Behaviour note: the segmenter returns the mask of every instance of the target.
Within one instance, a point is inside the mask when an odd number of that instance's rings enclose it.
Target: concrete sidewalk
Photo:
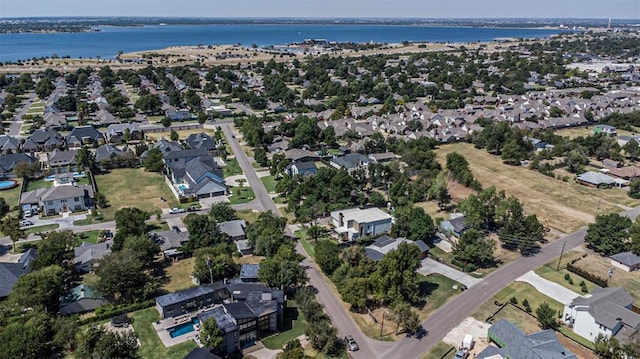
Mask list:
[[[430,274],[437,273],[456,281],[469,287],[470,287],[478,283],[482,279],[475,278],[463,272],[436,261],[430,258],[426,258],[421,261],[422,265],[417,271],[421,274],[426,276]]]
[[[561,285],[541,277],[531,270],[520,277],[516,279],[516,281],[525,282],[534,286],[537,290],[543,294],[556,300],[564,305],[571,303],[576,297],[581,295]]]

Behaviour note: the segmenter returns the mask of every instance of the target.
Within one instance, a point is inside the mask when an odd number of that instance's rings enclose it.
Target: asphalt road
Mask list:
[[[27,112],[36,96],[35,92],[30,92],[27,99],[24,104],[16,114],[9,128],[8,135],[14,136],[16,137],[20,137],[20,130],[23,122],[22,118]]]

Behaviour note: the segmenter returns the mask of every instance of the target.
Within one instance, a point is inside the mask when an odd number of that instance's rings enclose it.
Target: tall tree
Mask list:
[[[212,205],[209,212],[210,217],[216,222],[220,223],[221,222],[229,221],[238,219],[236,211],[226,202],[219,202]]]
[[[160,246],[156,243],[154,243],[148,235],[138,235],[136,236],[130,236],[125,239],[124,243],[123,250],[128,251],[135,254],[138,260],[146,267],[150,267],[154,261],[155,257],[160,251]]]
[[[340,250],[336,242],[332,240],[322,240],[316,245],[315,252],[315,258],[316,262],[320,267],[325,274],[329,276],[340,266],[341,262],[339,257],[340,253]]]
[[[397,335],[400,327],[402,327],[402,331],[406,333],[413,333],[420,327],[420,322],[417,314],[411,307],[408,303],[404,302],[398,302],[393,308],[394,315],[396,320],[396,327],[395,334]]]
[[[595,223],[589,224],[585,237],[585,242],[596,251],[606,255],[610,255],[626,251],[629,245],[629,229],[633,223],[628,217],[620,215],[616,213],[611,213],[596,216]]]
[[[32,269],[35,270],[53,265],[58,265],[62,266],[64,262],[73,258],[73,253],[70,249],[74,246],[76,237],[71,230],[65,230],[63,231],[53,231],[42,235],[42,240],[38,243],[37,256],[33,264]]]
[[[431,218],[422,208],[410,206],[412,207],[404,207],[396,209],[395,215],[396,219],[395,223],[392,229],[392,233],[397,236],[404,237],[413,241],[421,240],[426,241],[430,241],[435,233],[435,226]]]
[[[474,265],[482,267],[490,265],[494,260],[495,242],[489,238],[486,238],[478,229],[471,228],[463,233],[461,237],[454,246],[453,251],[454,258],[459,261],[465,263],[473,263]]]
[[[190,252],[196,249],[214,245],[214,244],[223,242],[223,236],[214,222],[206,215],[199,215],[192,212],[183,219],[189,233],[189,240],[182,246],[185,251]]]
[[[218,244],[215,246],[196,249],[193,254],[195,260],[193,276],[202,282],[213,282],[227,278],[232,278],[239,274],[240,266],[233,261],[232,255],[235,251],[235,246],[228,244]]]
[[[11,302],[20,304],[25,308],[42,306],[48,312],[53,313],[57,312],[59,305],[59,299],[62,292],[64,270],[59,266],[54,265],[45,267],[27,274],[20,276],[14,286],[8,300]]]
[[[16,250],[16,242],[21,239],[26,238],[26,233],[22,230],[20,225],[20,221],[16,216],[8,215],[3,218],[0,222],[0,229],[4,235],[8,235],[13,243],[13,247],[14,253]]]
[[[374,289],[374,296],[381,302],[391,303],[408,302],[412,303],[418,300],[419,294],[419,284],[416,271],[420,266],[420,251],[417,245],[410,243],[401,243],[396,250],[389,251],[378,264],[375,270],[371,276],[371,282]]]
[[[96,288],[102,293],[113,296],[120,295],[124,300],[143,299],[148,295],[152,293],[154,288],[148,285],[151,280],[149,276],[144,270],[143,265],[138,258],[136,254],[126,250],[127,251],[112,252],[99,261],[99,264],[95,272],[98,278]]]
[[[300,264],[302,257],[296,253],[291,245],[282,244],[275,255],[262,261],[259,270],[259,280],[270,286],[285,289],[298,287],[305,284],[308,279],[305,270]]]
[[[147,212],[135,207],[126,207],[116,211],[114,217],[117,231],[115,236],[113,249],[117,251],[121,249],[124,244],[125,238],[132,236],[140,236],[146,234],[146,225],[145,223],[149,216]]]
[[[224,341],[224,334],[219,328],[217,321],[213,318],[209,318],[202,323],[202,325],[200,337],[203,345],[210,348],[219,349],[221,345]]]
[[[152,172],[160,172],[164,167],[163,157],[162,152],[156,148],[152,148],[147,151],[147,155],[143,160],[143,165],[147,171]]]
[[[543,302],[536,310],[536,317],[538,321],[544,329],[556,329],[560,326],[556,318],[556,311],[552,308],[550,306],[547,302]]]

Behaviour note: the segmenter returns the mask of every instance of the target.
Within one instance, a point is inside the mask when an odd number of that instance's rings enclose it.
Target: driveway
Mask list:
[[[421,261],[422,265],[417,271],[424,276],[435,273],[440,274],[446,277],[456,281],[468,287],[470,287],[478,283],[482,279],[475,278],[463,272],[436,261],[430,258],[426,258]]]
[[[516,279],[516,281],[525,282],[531,284],[541,293],[556,300],[564,305],[571,303],[576,297],[581,295],[561,285],[541,277],[531,270],[520,277]]]

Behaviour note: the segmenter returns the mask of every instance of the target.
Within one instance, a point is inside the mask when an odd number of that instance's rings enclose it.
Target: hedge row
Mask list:
[[[576,266],[569,262],[566,267],[568,271],[572,272],[588,280],[601,287],[607,287],[608,283],[607,279],[601,277],[593,274]]]

